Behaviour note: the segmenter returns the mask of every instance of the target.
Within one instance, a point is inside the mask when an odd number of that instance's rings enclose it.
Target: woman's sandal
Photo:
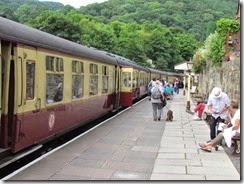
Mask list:
[[[211,149],[203,148],[200,149],[207,152],[211,152]]]
[[[199,146],[202,148],[204,148],[206,145],[202,143],[199,143]]]

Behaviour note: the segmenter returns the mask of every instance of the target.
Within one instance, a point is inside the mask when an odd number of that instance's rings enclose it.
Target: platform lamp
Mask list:
[[[187,73],[185,68],[184,73],[183,82],[184,80],[183,87],[183,96],[185,96],[185,92],[186,78],[186,73]]]
[[[186,64],[187,64],[188,79],[187,88],[188,86],[188,91],[186,92],[188,92],[187,96],[187,100],[186,111],[190,111],[190,91],[191,83],[190,85],[191,79],[191,71],[194,63],[191,61],[191,58],[189,62],[188,60]]]

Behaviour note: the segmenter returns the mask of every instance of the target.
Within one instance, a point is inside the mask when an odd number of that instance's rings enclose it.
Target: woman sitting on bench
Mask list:
[[[226,141],[228,147],[231,147],[231,138],[235,136],[240,136],[240,114],[239,103],[235,101],[232,101],[230,106],[229,111],[227,115],[230,116],[233,114],[234,114],[232,118],[231,116],[231,121],[232,126],[228,128],[227,126],[223,127],[222,132],[218,134],[219,135],[209,142],[204,144],[205,143],[199,143],[199,145],[203,151],[211,152],[212,147],[213,148],[222,141],[223,137],[225,139],[225,143]]]

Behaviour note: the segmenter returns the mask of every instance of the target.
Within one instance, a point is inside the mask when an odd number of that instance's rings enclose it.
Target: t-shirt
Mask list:
[[[238,118],[240,121],[240,109],[238,109],[231,120],[231,123],[234,127],[235,123],[235,122]],[[240,125],[236,131],[239,133],[240,133]]]

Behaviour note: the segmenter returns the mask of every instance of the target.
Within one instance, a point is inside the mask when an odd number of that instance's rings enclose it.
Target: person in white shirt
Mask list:
[[[223,92],[222,91],[219,87],[214,87],[209,97],[209,99],[207,105],[207,106],[209,110],[212,115],[212,118],[210,124],[210,137],[212,141],[216,136],[216,126],[217,122],[225,122],[226,118],[226,112],[228,109],[230,105],[230,100],[227,94]]]
[[[231,138],[235,136],[240,136],[240,114],[239,103],[236,101],[232,101],[228,113],[227,111],[227,115],[234,114],[232,118],[231,116],[231,122],[232,126],[228,128],[227,126],[223,127],[222,132],[218,134],[219,135],[209,142],[205,144],[203,143],[199,143],[199,145],[203,151],[211,152],[211,150],[212,148],[217,146],[222,140],[224,138],[226,143],[228,147],[231,147]]]

